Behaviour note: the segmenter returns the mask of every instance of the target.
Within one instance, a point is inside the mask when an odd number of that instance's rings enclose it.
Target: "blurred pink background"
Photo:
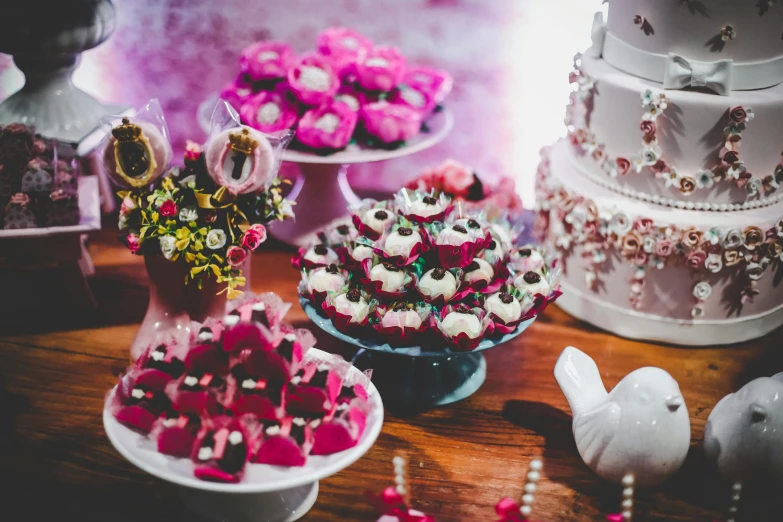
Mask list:
[[[343,25],[364,33],[375,42],[399,47],[411,63],[421,63],[449,70],[455,79],[453,92],[446,102],[455,115],[456,125],[447,140],[427,151],[389,162],[352,167],[350,180],[358,192],[396,189],[418,172],[449,157],[465,162],[487,177],[502,173],[513,176],[525,204],[533,205],[533,180],[539,149],[564,135],[563,116],[569,88],[567,77],[574,53],[588,47],[592,15],[601,6],[598,0],[224,0],[114,0],[118,10],[117,30],[106,43],[84,54],[74,79],[78,86],[103,100],[137,106],[156,96],[161,101],[178,154],[187,138],[199,141],[206,137],[194,121],[198,104],[237,75],[239,52],[257,39],[283,39],[302,52],[313,48],[317,33],[328,26]],[[0,54],[0,99],[22,86],[23,78],[9,56]]]

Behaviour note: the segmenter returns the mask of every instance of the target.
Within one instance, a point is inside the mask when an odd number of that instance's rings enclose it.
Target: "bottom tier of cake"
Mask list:
[[[783,324],[783,295],[780,286],[783,272],[783,205],[733,212],[679,210],[626,198],[596,184],[588,179],[566,143],[562,141],[543,151],[537,179],[537,216],[536,229],[539,239],[557,252],[563,272],[562,285],[564,293],[557,303],[568,313],[622,336],[687,345],[707,345],[735,343],[762,336]]]

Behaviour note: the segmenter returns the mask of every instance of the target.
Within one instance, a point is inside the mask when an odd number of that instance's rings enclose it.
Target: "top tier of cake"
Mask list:
[[[603,55],[605,60],[616,68],[646,79],[663,82],[669,53],[674,53],[691,62],[713,62],[721,60],[731,60],[733,68],[733,90],[769,87],[783,81],[783,4],[769,0],[613,0],[610,2]]]

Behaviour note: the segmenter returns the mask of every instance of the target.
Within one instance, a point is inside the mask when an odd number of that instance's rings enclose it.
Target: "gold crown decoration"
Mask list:
[[[231,144],[231,147],[234,151],[242,153],[249,156],[259,144],[258,140],[257,140],[251,136],[247,128],[243,128],[241,132],[233,132],[229,134],[228,138]]]
[[[142,129],[140,126],[130,123],[128,117],[122,119],[122,125],[113,128],[112,131],[113,136],[120,142],[129,142],[138,141],[142,133]]]

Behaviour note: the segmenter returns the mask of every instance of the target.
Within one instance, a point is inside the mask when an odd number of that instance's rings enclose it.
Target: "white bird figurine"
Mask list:
[[[783,372],[770,377],[764,377],[756,379],[747,384],[737,392],[726,396],[718,402],[709,416],[705,430],[704,446],[708,459],[716,464],[719,471],[724,477],[734,482],[743,482],[750,478],[762,478],[776,480],[783,480]]]
[[[585,463],[602,478],[618,484],[630,473],[638,486],[651,486],[661,483],[680,468],[684,461],[690,445],[690,426],[688,412],[676,381],[662,369],[651,367],[637,369],[623,378],[611,392],[607,393],[596,365],[592,358],[576,348],[566,347],[556,363],[554,374],[571,407],[573,418],[573,431],[577,448]]]

